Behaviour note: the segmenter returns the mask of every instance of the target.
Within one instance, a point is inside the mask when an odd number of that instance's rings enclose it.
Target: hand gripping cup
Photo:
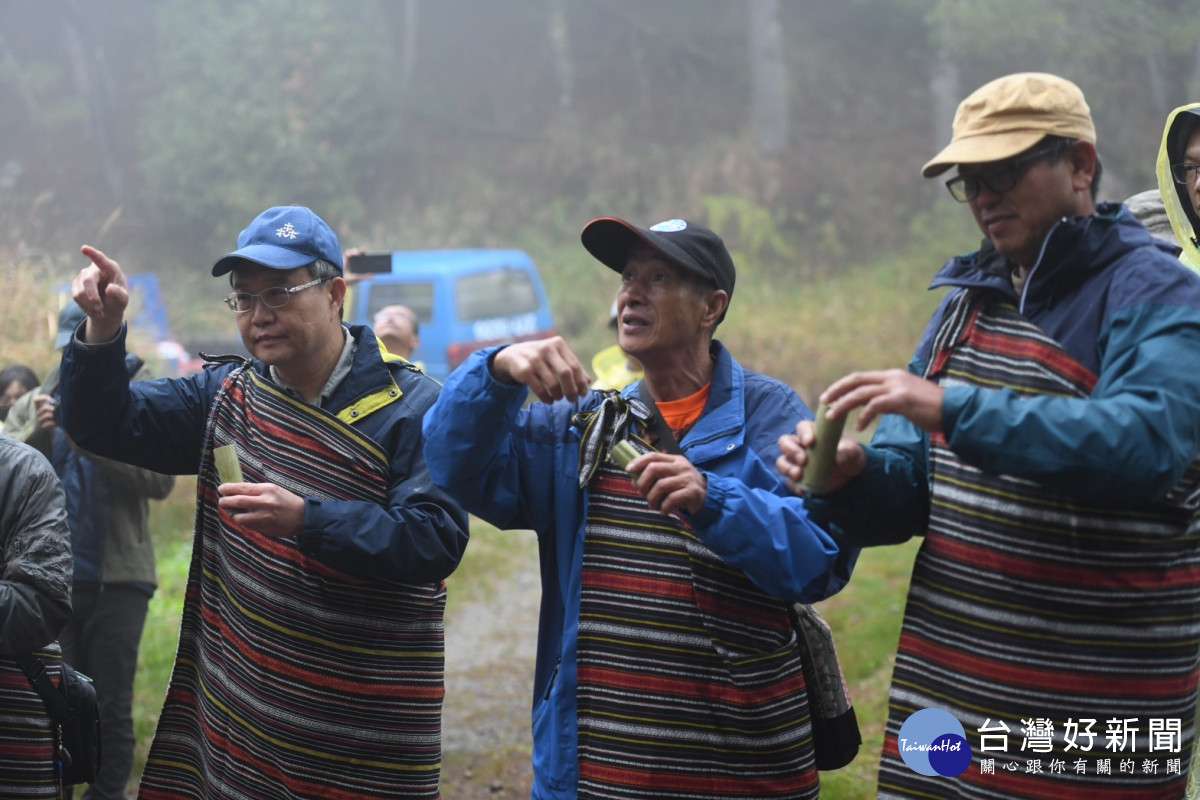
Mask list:
[[[832,472],[835,457],[846,419],[845,414],[834,420],[827,419],[828,406],[822,403],[818,407],[815,419],[815,444],[808,451],[808,459],[800,485],[808,492],[815,495],[824,494]]]

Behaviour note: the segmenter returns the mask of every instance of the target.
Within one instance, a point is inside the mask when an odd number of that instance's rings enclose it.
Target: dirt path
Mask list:
[[[495,558],[494,543],[472,542],[463,563],[472,558],[477,566],[465,577],[453,576],[449,582],[452,601],[447,615],[446,652],[446,697],[443,716],[443,759],[442,792],[444,800],[473,800],[477,798],[529,798],[531,786],[531,740],[529,719],[540,591],[536,547],[531,534],[509,534],[495,540],[504,542],[505,558]],[[453,598],[457,590],[470,598],[456,602]]]

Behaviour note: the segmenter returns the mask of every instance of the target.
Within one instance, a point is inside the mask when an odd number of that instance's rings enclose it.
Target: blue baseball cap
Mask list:
[[[239,261],[248,261],[271,268],[285,270],[307,266],[319,259],[329,262],[341,273],[343,268],[342,252],[337,236],[325,222],[308,208],[300,206],[281,206],[271,208],[259,215],[237,238],[238,249],[217,260],[212,269],[212,276],[222,276],[237,267]]]
[[[55,342],[55,349],[61,350],[69,343],[76,329],[87,317],[86,313],[77,303],[72,300],[65,305],[59,313],[57,334]]]

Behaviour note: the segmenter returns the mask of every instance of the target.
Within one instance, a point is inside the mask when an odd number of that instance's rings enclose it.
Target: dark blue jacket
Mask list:
[[[357,342],[352,370],[325,405],[327,410],[375,441],[391,458],[392,472],[388,505],[305,498],[304,527],[300,537],[301,549],[334,569],[361,577],[415,583],[441,581],[456,568],[468,540],[468,516],[431,481],[422,452],[421,419],[438,395],[439,385],[425,374],[408,369],[400,359],[383,360],[375,336],[364,326],[349,327]],[[125,329],[112,344],[82,345],[74,338],[64,351],[61,373],[63,426],[79,445],[92,452],[167,474],[195,474],[199,468],[211,404],[224,379],[236,366],[224,365],[182,378],[130,383],[123,365]],[[254,360],[253,370],[270,382],[266,365]]]
[[[1143,507],[1165,496],[1200,452],[1200,276],[1185,268],[1119,204],[1102,204],[1093,216],[1061,220],[1050,232],[1018,298],[1007,273],[986,250],[949,260],[931,287],[988,287],[1011,296],[1025,316],[1099,378],[1089,398],[1044,396],[1020,400],[1012,390],[951,386],[944,393],[942,424],[950,448],[964,460],[991,474],[1006,474],[1026,478],[1084,501],[1120,507]],[[841,491],[808,501],[815,514],[830,518],[863,544],[889,544],[923,533],[928,515],[928,435],[901,416],[884,416],[868,452],[867,471]],[[923,376],[949,295],[932,319],[908,369]]]

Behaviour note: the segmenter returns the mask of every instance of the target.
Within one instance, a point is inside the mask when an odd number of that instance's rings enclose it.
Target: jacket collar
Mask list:
[[[743,437],[745,413],[744,398],[745,372],[720,341],[713,340],[710,347],[710,353],[715,360],[709,397],[700,419],[680,444],[694,464],[711,457],[706,446],[718,441],[721,445],[720,452],[724,452],[729,435],[734,436],[739,444]],[[622,395],[637,397],[639,382],[634,382],[622,391]]]
[[[1038,258],[1029,273],[1022,296],[1018,298],[1011,282],[1012,263],[996,252],[987,239],[978,251],[953,258],[944,265],[928,288],[935,289],[949,286],[963,288],[988,288],[1000,291],[1018,302],[1023,315],[1033,313],[1062,291],[1080,283],[1090,275],[1102,270],[1132,249],[1154,243],[1152,238],[1121,203],[1100,203],[1093,215],[1060,219],[1048,234]]]
[[[347,325],[348,335],[354,338],[356,344],[351,368],[342,383],[333,390],[325,409],[349,421],[356,420],[376,409],[399,398],[402,394],[381,354],[378,341],[370,329],[363,325]],[[254,358],[254,368],[260,375],[269,376],[270,371],[266,364]]]
[[[745,375],[743,369],[719,340],[713,340],[710,351],[714,359],[714,365],[711,388],[706,406],[700,418],[681,444],[693,463],[701,463],[724,454],[729,449],[741,444],[744,438],[745,411],[744,398]]]

